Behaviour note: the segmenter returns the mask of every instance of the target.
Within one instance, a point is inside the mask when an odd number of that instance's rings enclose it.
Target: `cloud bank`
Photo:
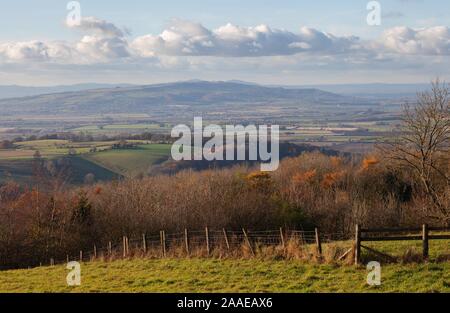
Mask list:
[[[82,18],[81,25],[70,28],[81,37],[74,42],[64,41],[43,41],[37,40],[0,42],[0,76],[15,75],[20,78],[38,75],[43,77],[67,75],[67,70],[71,71],[70,77],[82,77],[106,73],[125,73],[130,76],[148,77],[152,72],[159,76],[166,75],[166,80],[172,80],[170,75],[177,75],[177,80],[194,76],[213,79],[218,76],[223,77],[250,79],[256,76],[270,80],[276,75],[297,79],[298,75],[330,75],[346,79],[349,75],[361,77],[379,73],[396,71],[406,77],[425,75],[449,74],[445,69],[450,67],[450,29],[446,25],[417,29],[398,27],[385,30],[377,39],[367,40],[353,36],[340,36],[312,28],[303,27],[296,31],[272,28],[266,25],[242,27],[228,23],[215,29],[209,29],[198,23],[175,19],[159,34],[149,34],[133,38],[127,30],[118,27],[112,23],[93,17]]]
[[[445,26],[438,26],[436,27],[432,27],[415,30],[407,27],[396,27],[385,31],[382,36],[379,42],[382,48],[389,52],[401,54],[426,55],[450,55],[450,28]]]
[[[207,56],[230,57],[251,57],[268,56],[289,55],[310,52],[335,54],[350,51],[360,40],[356,37],[339,37],[310,28],[301,28],[299,33],[293,33],[285,30],[273,29],[266,25],[259,25],[255,27],[240,27],[229,23],[214,30],[210,30],[199,24],[186,21],[174,20],[168,28],[158,35],[147,35],[136,38],[130,46],[141,56],[155,56],[159,55],[182,56]]]
[[[366,41],[354,36],[338,36],[312,28],[302,27],[297,33],[279,29],[273,29],[266,25],[260,25],[253,27],[240,27],[229,23],[216,29],[211,30],[198,23],[174,19],[167,28],[158,35],[150,34],[131,39],[126,31],[119,28],[112,23],[92,17],[82,18],[81,25],[72,28],[83,33],[81,39],[74,43],[59,41],[46,42],[37,40],[20,42],[0,42],[0,62],[19,62],[42,61],[72,64],[98,63],[124,59],[140,59],[169,56],[259,57],[270,56],[285,56],[299,54],[330,56],[341,54],[348,55],[366,53],[376,54],[381,53],[390,53],[404,55],[450,55],[450,28],[445,26],[439,26],[420,29],[413,29],[406,27],[396,27],[385,31],[380,38],[374,41]]]
[[[81,64],[102,63],[114,60],[130,57],[129,45],[126,36],[126,32],[120,29],[113,24],[93,17],[87,17],[82,19],[79,26],[72,26],[70,27],[83,33],[82,38],[77,42],[73,43],[62,41],[52,41],[48,42],[35,40],[31,41],[0,43],[0,62],[8,63],[29,62],[39,61],[40,62],[52,62],[66,64]]]

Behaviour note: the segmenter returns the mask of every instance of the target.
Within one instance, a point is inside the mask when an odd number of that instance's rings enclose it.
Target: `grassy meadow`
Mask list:
[[[329,259],[339,245],[342,252],[352,246],[352,241],[323,244],[324,258],[321,262],[305,259],[283,259],[274,254],[258,252],[257,257],[244,256],[224,257],[218,256],[209,258],[201,257],[175,257],[170,254],[166,259],[150,255],[109,261],[101,258],[95,261],[81,263],[81,286],[69,287],[66,283],[67,270],[64,264],[45,266],[28,269],[0,271],[0,292],[182,292],[286,292],[293,293],[326,292],[362,293],[369,292],[450,292],[450,249],[450,240],[432,240],[430,244],[430,259],[426,263],[416,257],[421,254],[420,241],[411,242],[399,241],[370,243],[370,247],[399,258],[398,263],[381,263],[381,286],[369,286],[366,281],[369,272],[364,265],[352,265],[352,254],[342,262]],[[362,262],[365,264],[378,258],[362,248]],[[314,250],[314,245],[308,245],[307,249]]]
[[[66,277],[69,271],[62,264],[51,267],[40,267],[28,270],[13,270],[0,272],[0,292],[450,292],[450,263],[410,264],[394,264],[381,266],[381,286],[369,286],[366,282],[368,271],[364,266],[344,266],[329,264],[306,264],[300,261],[249,259],[143,259],[121,260],[109,262],[99,261],[81,264],[81,286],[69,287],[66,283]]]

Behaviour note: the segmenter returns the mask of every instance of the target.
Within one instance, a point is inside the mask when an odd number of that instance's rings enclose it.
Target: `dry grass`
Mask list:
[[[100,251],[96,260],[111,261],[126,259],[160,259],[164,258],[179,259],[227,259],[231,260],[246,259],[269,260],[274,261],[278,260],[299,261],[310,264],[352,265],[354,261],[354,243],[350,241],[342,241],[330,242],[322,244],[322,253],[319,254],[316,244],[307,244],[293,237],[286,242],[285,246],[280,245],[266,245],[259,243],[252,243],[251,249],[247,242],[236,243],[228,250],[225,244],[217,244],[210,247],[209,254],[206,245],[190,245],[188,253],[184,242],[173,243],[166,247],[165,256],[160,246],[148,247],[145,253],[142,248],[137,247],[129,250],[128,254],[124,257],[122,249],[112,251],[111,256],[105,251]],[[442,262],[448,262],[450,258],[448,251],[447,243],[443,242],[432,249],[432,257],[427,260],[423,259],[421,250],[406,243],[399,242],[397,246],[387,243],[380,243],[374,247],[381,254],[376,254],[363,248],[361,260],[363,264],[375,260],[385,264],[390,263],[409,264],[413,263],[417,264],[429,261],[437,263]],[[88,261],[94,261],[91,255]]]

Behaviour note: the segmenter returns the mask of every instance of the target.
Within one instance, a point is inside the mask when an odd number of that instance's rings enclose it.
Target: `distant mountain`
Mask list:
[[[292,88],[296,89],[301,88],[315,88],[329,92],[345,95],[350,95],[359,97],[370,98],[376,97],[381,98],[394,98],[415,97],[417,93],[430,89],[430,84],[395,84],[375,83],[370,84],[341,84],[319,85],[290,86],[283,86],[288,89]]]
[[[141,113],[152,114],[156,112],[163,113],[168,110],[180,110],[180,108],[193,108],[192,110],[202,110],[209,106],[219,107],[223,106],[248,107],[260,105],[290,107],[322,105],[345,105],[360,104],[365,101],[351,96],[344,96],[314,88],[290,89],[279,87],[270,87],[238,82],[222,82],[188,81],[182,82],[152,85],[126,87],[91,89],[80,91],[72,91],[17,98],[0,99],[0,110],[5,114],[16,116],[25,114],[42,115],[83,115],[121,113]]]
[[[417,92],[430,89],[430,84],[396,84],[374,83],[366,84],[332,84],[300,85],[263,85],[266,87],[273,88],[296,89],[317,89],[328,92],[337,94],[361,97],[385,96],[394,97],[415,96]],[[84,84],[64,85],[39,87],[11,85],[0,85],[0,99],[11,98],[15,98],[40,95],[58,93],[98,89],[107,89],[120,87],[124,88],[131,87],[136,87],[140,85],[128,84],[111,84],[89,83]],[[164,84],[152,85],[155,86],[192,84],[197,84],[208,83],[202,80],[194,79],[193,80]],[[263,87],[263,86],[256,83],[238,80],[231,80],[225,82],[239,85],[256,86]]]
[[[22,97],[39,95],[44,94],[56,93],[86,90],[104,88],[110,88],[132,86],[125,84],[107,84],[87,83],[85,84],[65,85],[44,87],[22,86],[13,85],[3,86],[0,85],[0,99],[11,98],[15,98]]]

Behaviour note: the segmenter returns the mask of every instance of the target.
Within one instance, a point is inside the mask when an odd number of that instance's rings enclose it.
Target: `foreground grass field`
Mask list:
[[[382,266],[381,279],[381,286],[369,286],[366,282],[368,272],[364,266],[315,265],[302,263],[301,261],[284,261],[249,259],[225,260],[213,259],[135,259],[109,262],[101,262],[83,263],[81,267],[81,286],[71,287],[66,286],[66,277],[69,271],[62,265],[23,270],[0,271],[0,292],[450,292],[450,263],[410,264],[405,265],[397,264]]]

